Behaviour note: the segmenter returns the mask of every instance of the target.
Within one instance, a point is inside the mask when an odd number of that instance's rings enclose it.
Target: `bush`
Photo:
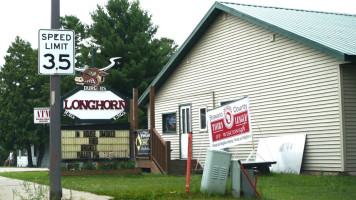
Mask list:
[[[129,159],[127,162],[127,169],[135,169],[136,162],[135,159]]]
[[[119,164],[119,169],[135,169],[135,160],[133,159],[129,159],[129,160],[125,162],[126,161],[121,161]]]
[[[67,171],[68,169],[67,168],[67,164],[65,163],[61,163],[61,171]]]
[[[71,165],[70,170],[72,170],[79,171],[80,169],[80,163],[77,161],[72,164],[74,165]]]
[[[105,160],[99,163],[97,163],[98,167],[94,166],[94,164],[91,160],[84,163],[83,164],[82,170],[96,170],[94,169],[103,170],[107,170],[126,169],[135,169],[135,159],[130,159],[126,161],[122,161],[120,162],[117,160],[113,160],[105,159]],[[61,170],[64,171],[74,170],[77,171],[81,170],[80,163],[77,161],[73,163],[61,163]]]
[[[105,160],[99,165],[99,169],[104,170],[113,170],[118,169],[118,162],[115,160]]]
[[[94,170],[95,168],[93,165],[93,161],[89,161],[84,163],[83,168],[85,170]]]

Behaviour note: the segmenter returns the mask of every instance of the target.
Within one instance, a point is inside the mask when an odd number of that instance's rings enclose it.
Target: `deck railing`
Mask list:
[[[152,130],[151,128],[151,156],[152,160],[157,166],[161,171],[162,173],[167,174],[168,174],[169,166],[170,159],[171,145],[170,141],[164,141],[164,140],[157,131],[153,128]]]

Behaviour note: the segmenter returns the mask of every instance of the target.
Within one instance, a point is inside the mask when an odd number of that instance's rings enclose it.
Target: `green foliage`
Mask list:
[[[135,163],[136,165],[135,159],[130,159],[126,161],[121,161],[119,164],[118,169],[135,169]]]
[[[102,170],[113,170],[118,169],[118,163],[120,163],[116,160],[105,160],[99,164],[99,169]]]
[[[75,170],[76,171],[80,170],[80,164],[77,160],[76,163],[75,161],[71,167],[71,170]]]
[[[130,159],[126,161],[111,160],[107,159],[109,160],[104,160],[104,161],[100,163],[99,168],[101,170],[108,170],[125,169],[135,169],[135,161],[134,159]]]
[[[13,194],[13,198],[17,197],[19,197],[15,199],[28,200],[44,200],[48,199],[48,193],[49,189],[48,186],[37,185],[37,187],[35,183],[33,183],[33,187],[32,189],[29,182],[23,182],[22,184],[22,188],[25,194],[22,193],[15,189],[12,190]]]
[[[76,55],[76,60],[75,67],[79,67],[79,68],[84,66],[88,60],[87,55],[87,53],[83,56],[83,52],[87,52],[88,51],[88,47],[87,49],[82,42],[85,38],[89,37],[87,30],[89,26],[83,23],[75,16],[68,16],[66,15],[65,17],[61,17],[60,20],[60,24],[61,28],[70,30],[74,30],[75,34],[75,46],[77,57]],[[64,75],[62,76],[61,77],[61,94],[62,96],[66,94],[76,88],[76,86],[74,80],[76,75]],[[75,121],[68,117],[61,116],[61,123],[64,124],[71,125],[75,124]]]
[[[79,171],[81,169],[80,167],[80,163],[77,161],[73,162],[75,163],[61,163],[61,165],[62,171],[66,171],[71,170]],[[67,169],[64,169],[65,168]]]
[[[162,38],[158,39],[154,38],[158,28],[157,26],[153,25],[151,18],[147,11],[141,9],[139,1],[117,0],[109,0],[105,6],[98,6],[96,10],[91,14],[93,24],[89,26],[83,23],[76,16],[69,16],[61,17],[61,28],[74,30],[76,34],[76,51],[78,52],[76,67],[92,66],[91,58],[87,58],[93,47],[100,46],[101,53],[96,55],[96,67],[100,68],[108,65],[111,57],[121,57],[120,64],[115,66],[107,72],[111,74],[106,80],[104,84],[112,87],[126,96],[132,97],[132,88],[138,88],[140,94],[146,89],[170,58],[176,50],[177,46],[173,40],[168,38]],[[69,80],[73,83],[73,76],[68,76]],[[83,42],[88,40],[91,37],[91,43]]]
[[[117,66],[108,71],[111,76],[107,78],[106,83],[127,96],[132,96],[132,88],[138,88],[140,94],[145,90],[166,63],[170,57],[175,51],[177,47],[173,40],[167,38],[155,39],[154,36],[157,31],[157,26],[152,24],[151,17],[146,11],[142,10],[138,1],[129,2],[128,0],[109,0],[105,7],[98,6],[98,9],[92,13],[92,17],[93,23],[90,27],[89,31],[96,43],[100,45],[102,53],[97,55],[97,63],[101,66],[105,66],[109,63],[109,58],[118,56],[122,57],[120,61],[120,67]]]
[[[89,49],[85,47],[83,40],[89,37],[88,32],[88,25],[84,24],[80,19],[75,16],[70,15],[66,15],[66,16],[60,18],[60,26],[62,29],[73,30],[75,33],[75,49],[77,54],[76,56],[76,60],[75,67],[83,67],[89,59],[87,57]],[[70,84],[62,84],[60,89],[64,89],[66,93],[73,89],[74,87],[74,76],[61,76],[64,78],[64,82],[68,83]],[[85,56],[82,55],[85,54]]]
[[[91,160],[86,162],[85,162],[83,166],[83,170],[93,170],[96,168],[93,166],[93,162]]]
[[[82,47],[83,47],[83,44],[79,43],[84,39],[88,37],[87,28],[89,27],[83,23],[75,16],[69,15],[70,16],[67,15],[63,17],[60,17],[60,26],[62,29],[73,30],[75,33],[75,44],[76,52],[80,52]]]
[[[101,162],[100,162],[98,166],[98,170],[107,170],[126,169],[135,169],[135,159],[130,159],[126,161],[121,161],[110,159],[106,159]],[[82,170],[96,170],[96,168],[93,163],[94,162],[90,160],[88,161],[83,163],[83,167],[81,169],[80,165],[81,164],[77,161],[73,163],[61,163],[61,169],[62,171],[75,170],[75,171]]]
[[[151,174],[144,173],[141,175],[120,175],[68,176],[62,177],[62,187],[70,189],[86,191],[101,195],[105,195],[112,196],[116,199],[232,199],[230,192],[230,181],[228,181],[227,192],[225,196],[211,195],[205,195],[200,193],[201,175],[192,175],[190,180],[190,195],[185,195],[186,176],[182,176]],[[273,174],[269,175],[262,175],[258,176],[257,188],[263,199],[302,199],[325,200],[343,199],[348,200],[356,199],[356,189],[355,191],[356,180],[356,176],[322,176],[279,174]],[[1,176],[20,179],[28,181],[34,181],[40,184],[48,184],[49,181],[48,172],[34,172],[18,173],[0,173]]]
[[[76,42],[77,60],[76,67],[92,66],[92,62],[88,55],[94,47],[100,46],[101,53],[96,55],[96,67],[106,67],[109,63],[109,59],[113,57],[121,57],[119,64],[108,70],[109,76],[105,81],[104,85],[112,87],[127,97],[132,97],[132,88],[137,88],[140,94],[146,89],[177,49],[177,46],[173,40],[168,38],[162,38],[158,39],[154,38],[158,28],[157,26],[153,25],[151,18],[147,11],[141,9],[139,1],[117,0],[109,0],[105,6],[98,6],[96,10],[91,14],[93,24],[89,26],[82,23],[76,16],[66,16],[61,18],[61,28],[74,30],[76,34]],[[74,88],[74,76],[62,76],[61,90],[64,94],[70,91]],[[146,128],[147,124],[147,115],[140,110],[139,117],[139,128]],[[62,120],[64,124],[74,124],[74,121],[65,116]],[[126,115],[115,122],[127,121]],[[84,39],[91,38],[91,43],[85,43]]]
[[[6,161],[9,155],[9,151],[4,150],[6,149],[1,149],[0,152],[0,166],[4,166],[5,162],[5,159]]]
[[[147,11],[141,9],[139,1],[117,0],[109,0],[105,6],[99,6],[91,15],[94,23],[89,26],[83,23],[76,16],[65,16],[60,19],[61,28],[74,30],[76,34],[76,46],[77,60],[76,67],[91,66],[91,61],[88,55],[93,46],[84,46],[83,40],[92,36],[94,43],[100,46],[102,52],[96,56],[97,67],[108,66],[110,57],[122,57],[119,64],[108,70],[109,75],[104,84],[112,87],[126,96],[132,97],[132,88],[138,88],[139,96],[145,90],[176,50],[177,46],[172,39],[166,38],[156,39],[157,26],[153,25],[151,18]],[[49,76],[38,75],[38,61],[37,50],[33,50],[30,43],[16,37],[15,41],[10,46],[5,57],[5,63],[0,72],[1,81],[0,86],[0,118],[5,120],[0,120],[0,146],[7,150],[15,150],[24,148],[29,149],[31,144],[38,146],[49,143],[49,127],[45,125],[34,125],[33,120],[33,107],[49,107]],[[61,93],[64,95],[75,88],[73,79],[75,75],[70,76],[61,76]],[[140,127],[144,129],[147,124],[145,112],[139,111]],[[62,124],[74,124],[75,122],[67,117],[62,117]]]
[[[10,46],[5,57],[5,63],[0,72],[1,86],[0,95],[0,118],[5,120],[0,120],[0,145],[7,150],[13,149],[13,150],[25,148],[29,148],[31,144],[37,145],[42,144],[48,144],[48,126],[44,125],[35,125],[33,122],[33,108],[38,107],[47,107],[49,102],[49,76],[42,76],[38,74],[37,57],[37,51],[32,49],[30,43],[16,37],[14,42]]]
[[[67,163],[61,163],[61,171],[67,171],[68,170],[67,167]]]

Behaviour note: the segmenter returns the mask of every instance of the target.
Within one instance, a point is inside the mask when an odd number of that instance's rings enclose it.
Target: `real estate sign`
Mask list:
[[[208,111],[207,114],[208,128],[209,132],[210,146],[214,149],[220,149],[225,148],[239,144],[247,142],[252,140],[252,132],[250,120],[249,103],[249,98],[245,98],[226,105],[221,106],[215,109]]]

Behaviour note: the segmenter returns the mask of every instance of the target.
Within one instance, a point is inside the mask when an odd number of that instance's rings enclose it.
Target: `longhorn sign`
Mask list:
[[[113,57],[115,58],[111,58],[110,61],[111,63],[107,66],[101,69],[97,68],[88,68],[88,66],[86,66],[83,68],[75,68],[75,71],[82,72],[82,75],[78,77],[75,77],[75,83],[82,86],[84,85],[93,86],[97,86],[104,82],[105,81],[105,77],[109,75],[106,71],[111,68],[115,65],[115,60],[122,58],[120,57]]]

